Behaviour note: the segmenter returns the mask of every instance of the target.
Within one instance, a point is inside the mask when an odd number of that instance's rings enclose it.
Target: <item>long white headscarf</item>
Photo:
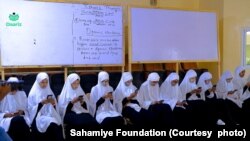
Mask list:
[[[149,84],[153,81],[158,81],[160,80],[160,76],[155,72],[151,72],[153,73],[150,73],[146,81],[142,84],[138,93],[138,96],[137,97],[140,104],[143,108],[148,109],[152,102],[158,101],[161,100],[159,86],[158,82],[155,86],[151,86],[151,84]]]
[[[235,70],[234,78],[233,79],[233,83],[234,89],[235,89],[239,90],[237,91],[237,95],[239,95],[241,97],[243,94],[243,89],[247,82],[245,78],[244,77],[240,77],[240,73],[246,69],[242,66],[238,66]]]
[[[133,80],[132,74],[129,72],[124,72],[116,89],[114,92],[114,99],[117,110],[117,111],[121,113],[122,111],[122,106],[123,108],[122,102],[124,98],[128,97],[133,93],[134,93],[137,88],[133,85],[133,82],[132,84],[131,82],[129,86],[124,85],[126,84],[124,83],[130,80]],[[139,112],[141,109],[138,105],[133,103],[128,103],[130,104],[126,105],[134,109]],[[135,99],[136,99],[136,97],[132,98]]]
[[[212,88],[213,86],[211,81],[209,81],[208,85],[207,83],[205,83],[206,80],[211,80],[212,78],[212,74],[209,72],[203,72],[198,81],[198,84],[197,85],[202,88],[201,95],[201,97],[204,101],[205,99],[205,93],[207,90]],[[209,97],[212,97],[210,98],[214,97],[214,93],[210,93]]]
[[[240,107],[242,107],[242,101],[240,101],[240,98],[237,92],[233,93],[235,94],[229,95],[228,94],[229,91],[233,91],[234,90],[234,86],[232,81],[228,82],[227,83],[226,79],[230,79],[230,78],[234,79],[233,76],[230,71],[225,71],[222,75],[222,76],[219,81],[216,87],[216,91],[218,98],[227,99],[231,100],[233,102],[239,106]]]
[[[94,86],[91,90],[90,99],[91,104],[94,110],[92,114],[93,116],[96,112],[96,120],[100,123],[107,117],[113,117],[120,116],[120,113],[117,112],[114,105],[112,103],[111,105],[110,99],[105,99],[104,103],[102,103],[96,110],[96,104],[99,99],[109,92],[113,92],[113,88],[109,85],[105,86],[102,84],[102,81],[107,80],[109,80],[109,76],[107,72],[103,71],[100,71],[98,75],[98,84]]]
[[[44,72],[42,72],[37,75],[36,80],[33,85],[30,91],[28,98],[28,109],[30,114],[30,118],[31,122],[33,122],[39,103],[46,99],[48,95],[52,95],[52,96],[56,101],[56,98],[50,87],[48,74]],[[39,131],[43,133],[46,132],[47,129],[51,122],[55,123],[59,125],[62,123],[61,117],[59,115],[57,107],[57,102],[55,106],[56,108],[56,110],[52,104],[48,103],[49,104],[44,104],[43,106],[38,113],[36,119],[36,125]],[[48,80],[48,84],[45,88],[41,88],[39,84],[43,79],[47,79]]]
[[[172,86],[171,82],[174,80],[179,80],[179,76],[178,74],[173,72],[174,73],[170,73],[169,75],[161,85],[160,88],[160,92],[161,98],[165,101],[163,102],[169,104],[172,110],[173,110],[176,105],[176,104],[178,101],[181,102],[186,99],[184,99],[179,87],[179,84],[177,84],[174,86]]]
[[[246,86],[247,82],[250,82],[249,77],[248,77],[247,81],[244,77],[242,77],[241,78],[239,74],[246,69],[244,68],[246,67],[240,66],[238,66],[235,70],[235,75],[233,81],[234,89],[235,89],[239,90],[237,91],[237,95],[239,95],[241,102],[243,102],[247,99],[250,98],[250,93],[247,89],[243,94],[244,89],[243,91],[245,84]]]
[[[240,66],[236,68],[235,71],[233,82],[235,90],[236,89],[244,89],[242,88],[246,85],[246,81],[244,77],[240,77],[240,75],[239,74],[246,69],[242,66]]]
[[[193,90],[198,88],[198,85],[197,87],[196,82],[192,82],[191,84],[190,79],[190,78],[195,77],[197,77],[197,73],[193,70],[191,69],[187,71],[185,76],[180,85],[180,87],[181,91],[184,96],[182,97],[186,97],[186,94],[192,91]],[[187,99],[190,100],[196,100],[201,98],[196,97],[198,96],[193,94]]]
[[[234,89],[232,81],[229,84],[226,80],[226,79],[230,79],[231,77],[233,80],[233,76],[230,71],[225,71],[222,75],[220,79],[217,84],[216,89],[216,91],[218,98],[222,99],[226,99],[227,97],[227,95],[229,91],[233,91]]]
[[[4,115],[7,113],[14,113],[20,110],[24,111],[24,115],[23,116],[28,126],[30,126],[29,113],[28,115],[27,106],[27,97],[25,92],[17,90],[18,91],[14,94],[11,93],[13,92],[10,92],[4,97],[0,103],[0,126],[4,128],[6,132],[9,130],[11,120],[13,117],[4,118]],[[15,77],[11,77],[6,81],[9,82],[14,83],[18,83],[18,79]]]
[[[83,90],[80,85],[75,89],[73,89],[71,85],[74,81],[79,80],[80,82],[80,78],[78,74],[74,73],[71,73],[67,78],[60,95],[59,98],[58,104],[61,117],[64,119],[65,114],[67,106],[68,106],[69,102],[70,102],[75,98],[80,96],[81,95],[82,95],[85,102],[86,102],[87,109],[86,109],[84,109],[79,101],[73,105],[72,110],[73,111],[78,114],[83,113],[89,113],[88,108],[89,110],[89,101]]]

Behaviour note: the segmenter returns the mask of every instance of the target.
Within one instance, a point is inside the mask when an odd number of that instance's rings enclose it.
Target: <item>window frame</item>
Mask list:
[[[246,28],[244,28],[242,32],[242,60],[241,58],[243,66],[249,68],[250,68],[250,64],[247,64],[246,57],[247,57],[246,54],[247,40],[247,36],[250,36],[250,27]]]

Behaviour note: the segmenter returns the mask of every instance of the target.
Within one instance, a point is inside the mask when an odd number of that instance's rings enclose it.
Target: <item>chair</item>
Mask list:
[[[27,95],[27,97],[29,93],[31,89],[31,88],[33,85],[36,79],[37,74],[29,74],[25,75],[20,79],[24,81],[23,84],[23,89]]]
[[[170,73],[175,72],[176,72],[176,63],[166,63],[164,64],[163,64],[165,72],[166,72],[166,78]]]
[[[181,83],[185,76],[186,72],[186,71],[181,70],[180,72],[179,70],[179,85]]]
[[[144,65],[142,64],[132,64],[131,67],[132,67],[132,71],[144,71]]]
[[[10,86],[5,84],[1,84],[0,87],[0,102],[11,90]]]
[[[121,78],[122,74],[122,72],[109,72],[109,83],[111,87],[112,85],[113,89],[117,89],[116,88]]]
[[[141,85],[145,80],[145,75],[143,71],[135,71],[131,72],[131,73],[133,77],[133,84],[139,89]]]
[[[81,78],[80,84],[83,89],[85,93],[90,93],[92,88],[92,87],[96,85],[98,80],[98,76],[97,73],[89,73],[85,74],[80,74],[80,78]]]
[[[64,85],[65,80],[64,79],[64,73],[60,73],[56,74],[51,74],[50,80],[50,84],[51,88],[54,93],[56,97],[60,94]]]

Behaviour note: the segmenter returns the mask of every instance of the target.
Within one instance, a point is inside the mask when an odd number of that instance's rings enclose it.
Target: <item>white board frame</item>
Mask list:
[[[100,60],[93,63],[94,62],[82,64],[76,63],[64,63],[66,64],[60,63],[55,63],[51,64],[47,63],[35,64],[6,64],[2,63],[2,67],[7,67],[5,68],[12,67],[43,67],[50,66],[54,67],[59,66],[79,66],[99,66],[120,66],[124,67],[125,62],[124,51],[125,53],[124,44],[124,33],[123,16],[123,7],[121,6],[116,6],[121,8],[121,13],[120,11],[121,16],[119,20],[121,20],[121,28],[120,30],[122,35],[121,36],[121,48],[122,48],[120,52],[121,55],[120,56],[119,55],[120,59],[109,59],[112,60],[112,63],[107,62],[103,63],[102,64],[103,58],[100,62]],[[46,5],[47,4],[72,5],[80,5],[84,6],[89,4],[73,4],[63,3],[49,2],[45,2],[29,1],[29,3],[42,3]],[[101,7],[107,7],[110,5],[104,5],[92,4],[93,6],[97,5]],[[1,62],[3,62],[4,61],[2,57],[1,58]],[[3,51],[0,52],[3,54]],[[116,60],[116,62],[113,61]],[[28,2],[27,0],[26,2]],[[112,7],[111,5],[110,7]],[[1,56],[3,56],[2,54]]]
[[[130,63],[139,63],[172,62],[219,62],[219,51],[218,47],[219,43],[218,36],[218,30],[217,17],[215,12],[194,11],[182,10],[174,10],[154,8],[147,8],[129,7],[129,28],[130,34],[129,32],[130,37],[129,41]],[[203,55],[199,58],[194,58],[198,55],[190,55],[190,58],[180,58],[184,55],[174,51],[173,51],[166,55],[166,50],[158,49],[151,43],[157,44],[159,46],[164,43],[165,38],[158,35],[165,35],[161,33],[159,34],[156,33],[162,32],[161,26],[156,23],[149,22],[151,21],[156,22],[150,18],[161,20],[164,18],[164,14],[166,14],[166,11],[171,13],[176,12],[181,14],[182,12],[186,13],[203,14],[212,14],[214,22],[212,26],[214,31],[212,33],[213,37],[213,46],[212,57],[210,57],[201,58],[205,56],[203,50]],[[136,17],[136,20],[140,20],[140,17],[144,19],[135,25],[133,22],[133,16]],[[153,35],[154,31],[150,32],[151,36],[147,34],[149,34],[147,30],[153,30],[154,28],[158,28],[157,32]],[[141,13],[136,16],[134,15],[133,10],[137,10],[139,9]],[[132,30],[137,30],[134,28],[140,28],[140,33],[136,33]],[[135,45],[139,45],[137,47],[138,49],[140,45],[143,46],[135,51]],[[149,15],[152,10],[154,14]],[[149,50],[145,49],[145,46],[150,49]],[[182,41],[173,41],[177,43]],[[176,17],[171,18],[176,20]],[[146,36],[149,38],[142,38]],[[143,37],[140,39],[141,35]],[[159,54],[155,54],[155,52],[158,53]],[[134,42],[138,42],[137,44]],[[150,55],[153,54],[153,56]]]

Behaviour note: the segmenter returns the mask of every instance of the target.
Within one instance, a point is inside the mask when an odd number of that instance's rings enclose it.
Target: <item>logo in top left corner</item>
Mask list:
[[[14,12],[13,11],[10,15],[9,13],[9,18],[8,16],[9,20],[10,21],[6,22],[6,26],[11,27],[9,26],[18,27],[22,26],[22,23],[18,21],[19,19],[20,18],[18,13]]]
[[[15,21],[19,20],[19,15],[17,13],[13,12],[14,13],[9,14],[9,20],[11,21]]]

